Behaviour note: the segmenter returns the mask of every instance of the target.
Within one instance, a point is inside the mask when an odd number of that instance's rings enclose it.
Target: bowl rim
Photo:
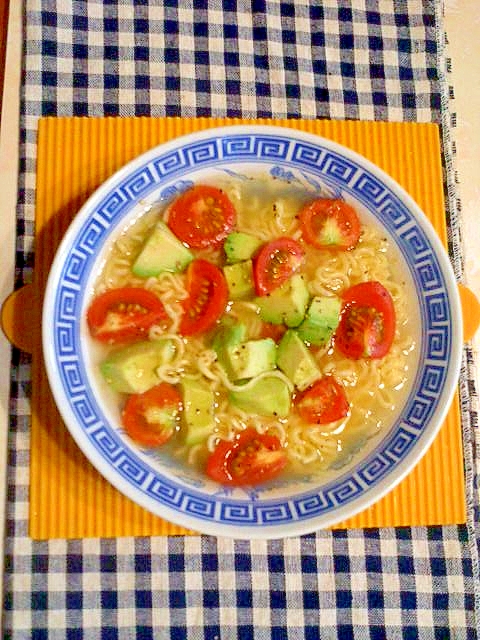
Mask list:
[[[238,538],[261,539],[297,536],[331,526],[353,516],[379,500],[400,483],[424,455],[437,435],[450,406],[460,371],[462,346],[460,301],[455,276],[447,252],[429,219],[403,187],[371,161],[348,147],[316,134],[278,125],[248,124],[232,124],[183,135],[158,145],[134,158],[114,173],[94,191],[74,217],[57,250],[49,272],[42,310],[42,342],[47,375],[56,404],[66,425],[77,444],[89,460],[108,481],[125,495],[148,510],[177,524],[203,533]],[[81,229],[105,194],[110,192],[139,167],[154,160],[160,153],[167,153],[187,144],[230,136],[250,136],[253,135],[298,140],[328,149],[353,162],[378,179],[405,205],[426,236],[433,253],[440,266],[449,303],[448,308],[453,320],[449,361],[446,366],[446,377],[434,413],[435,421],[429,420],[426,430],[418,437],[412,450],[396,465],[394,474],[390,473],[362,493],[361,497],[334,509],[331,513],[282,524],[231,525],[216,520],[206,521],[179,511],[157,503],[115,474],[112,475],[112,465],[99,456],[82,430],[78,428],[77,421],[59,379],[59,375],[51,322],[56,306],[55,301],[62,268]]]

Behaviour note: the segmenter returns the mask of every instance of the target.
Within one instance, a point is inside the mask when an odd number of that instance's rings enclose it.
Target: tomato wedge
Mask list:
[[[360,237],[361,227],[358,216],[355,209],[340,199],[319,198],[304,207],[299,215],[303,238],[308,243],[318,248],[338,250],[349,250],[355,247]]]
[[[221,270],[209,261],[202,259],[198,259],[191,262],[187,270],[187,288],[189,296],[184,304],[184,311],[179,328],[180,334],[186,336],[195,335],[207,331],[212,328],[224,312],[228,301],[228,287],[224,276]]]
[[[139,287],[124,287],[109,290],[95,297],[87,312],[87,323],[92,337],[104,343],[113,344],[136,341],[143,338],[152,325],[161,323],[168,318],[162,302],[154,293]]]
[[[266,295],[278,287],[291,277],[296,272],[303,262],[305,253],[301,245],[294,239],[287,237],[281,237],[266,244],[261,248],[256,256],[254,263],[254,274],[256,293],[260,296]]]
[[[337,421],[347,416],[349,411],[349,404],[344,387],[331,375],[326,375],[311,386],[296,398],[295,402],[297,410],[301,417],[307,422],[311,424],[326,424]]]
[[[129,396],[122,413],[122,423],[128,435],[135,441],[145,446],[152,447],[160,446],[169,440],[175,431],[182,406],[182,401],[179,392],[171,385],[167,383],[161,383],[143,393]]]
[[[237,486],[255,485],[272,479],[281,473],[287,462],[287,457],[278,437],[266,434],[260,434],[253,428],[249,427],[238,435],[233,441],[221,441],[207,460],[206,473],[212,479],[224,485]]]
[[[383,285],[375,280],[355,285],[344,292],[343,297],[344,302],[339,325],[336,331],[335,343],[343,354],[352,359],[368,358],[375,359],[384,357],[388,352],[394,340],[396,320],[394,305],[391,295]]]
[[[236,212],[234,206],[226,194],[221,190],[215,187],[207,185],[197,185],[186,191],[175,200],[168,213],[168,225],[174,234],[191,248],[204,248],[219,245],[232,229],[236,220]]]
[[[265,322],[263,322],[260,333],[260,338],[272,338],[275,342],[279,342],[287,330],[287,327],[283,324],[276,324]]]

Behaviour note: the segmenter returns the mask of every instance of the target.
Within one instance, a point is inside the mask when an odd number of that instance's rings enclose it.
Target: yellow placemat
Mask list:
[[[40,297],[57,246],[73,217],[91,193],[116,170],[142,152],[173,137],[214,126],[245,123],[245,121],[227,119],[97,118],[46,118],[39,121],[37,179],[35,274],[34,290]],[[192,532],[167,522],[144,510],[119,493],[92,467],[73,441],[56,410],[43,367],[40,341],[36,335],[33,341],[31,462],[30,495],[30,535],[33,539],[188,534]],[[411,195],[432,220],[442,240],[446,243],[446,233],[438,126],[430,124],[337,121],[265,120],[260,123],[293,127],[321,135],[343,144],[362,154],[395,178]],[[459,403],[456,396],[449,414],[436,440],[422,461],[398,487],[372,507],[337,527],[369,527],[464,523],[465,519],[465,501]]]

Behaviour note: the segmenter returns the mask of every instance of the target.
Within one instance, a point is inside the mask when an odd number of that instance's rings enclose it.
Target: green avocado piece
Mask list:
[[[252,260],[247,260],[224,266],[223,270],[228,287],[230,298],[234,300],[245,298],[253,295],[255,291]]]
[[[263,244],[261,240],[250,234],[242,232],[231,232],[226,238],[224,244],[224,249],[228,264],[234,263],[250,259],[255,253],[259,247]]]
[[[290,409],[290,393],[287,383],[279,377],[266,375],[261,377],[252,383],[250,383],[246,389],[231,391],[229,395],[229,399],[231,403],[247,413],[283,418],[288,416]]]
[[[294,330],[288,330],[282,338],[278,346],[277,361],[277,365],[300,391],[302,391],[310,386],[314,382],[322,376],[321,372],[318,367],[314,358],[305,344]]]
[[[247,334],[247,330],[244,324],[231,324],[222,323],[220,327],[215,334],[212,343],[212,349],[216,352],[218,362],[225,370],[229,378],[232,378],[233,373],[230,369],[228,351],[232,348],[245,341]]]
[[[308,302],[310,297],[306,283],[301,275],[295,274],[287,281],[267,295],[255,298],[255,302],[259,306],[260,312],[260,316],[264,321],[276,324],[284,324],[290,327],[296,327],[303,321]]]
[[[322,297],[318,296],[313,298],[302,323],[297,327],[297,331],[302,340],[317,346],[323,346],[328,342],[339,323],[342,303],[340,297]]]
[[[183,419],[186,430],[185,435],[185,443],[190,446],[197,444],[203,441],[214,431],[215,423],[214,417],[215,397],[214,392],[202,380],[195,378],[186,376],[182,380],[180,384],[183,402]]]
[[[276,369],[276,355],[277,347],[275,341],[270,338],[251,340],[227,347],[225,351],[226,367],[227,373],[233,381],[252,378],[257,376],[262,373]]]
[[[145,278],[158,275],[163,272],[180,272],[184,270],[189,263],[193,260],[194,256],[172,232],[163,221],[159,221],[146,241],[131,269],[135,275]]]
[[[107,358],[100,364],[100,370],[107,383],[115,390],[119,392],[133,394],[142,393],[161,382],[156,372],[157,368],[169,362],[175,354],[175,346],[173,340],[167,339],[154,341],[145,341],[126,346],[111,352]]]

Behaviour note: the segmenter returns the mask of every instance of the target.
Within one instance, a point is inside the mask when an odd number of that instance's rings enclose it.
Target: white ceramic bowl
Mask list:
[[[63,240],[51,270],[44,302],[43,347],[49,380],[58,408],[73,437],[94,466],[118,489],[143,507],[173,522],[203,533],[240,538],[276,538],[308,533],[343,520],[368,507],[395,486],[421,458],[433,440],[447,412],[458,379],[461,355],[461,312],[456,282],[449,259],[428,219],[401,187],[372,163],[344,147],[320,137],[285,128],[243,125],[208,130],[176,139],[147,152],[120,170],[98,189],[78,213]],[[108,405],[97,391],[85,332],[85,310],[104,254],[113,237],[137,214],[187,182],[231,170],[245,174],[257,169],[307,184],[316,183],[329,192],[341,194],[380,224],[401,256],[415,290],[421,327],[418,367],[408,396],[396,419],[335,477],[321,486],[311,476],[298,481],[277,482],[266,488],[228,490],[156,454],[148,456],[121,434]]]

